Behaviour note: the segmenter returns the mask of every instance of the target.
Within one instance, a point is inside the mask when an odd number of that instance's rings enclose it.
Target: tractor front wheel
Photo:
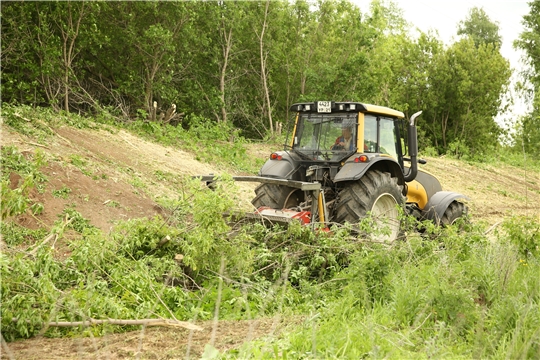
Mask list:
[[[443,226],[453,225],[456,221],[458,219],[467,215],[467,207],[462,203],[457,201],[453,201],[448,207],[445,211],[439,223]]]
[[[335,211],[334,221],[340,223],[348,222],[354,225],[371,213],[375,224],[380,234],[374,234],[373,238],[379,241],[392,242],[397,239],[400,233],[400,223],[398,207],[403,207],[404,202],[404,198],[402,194],[402,186],[398,185],[397,178],[393,177],[388,173],[375,170],[367,172],[362,178],[355,182],[348,183],[339,193]]]

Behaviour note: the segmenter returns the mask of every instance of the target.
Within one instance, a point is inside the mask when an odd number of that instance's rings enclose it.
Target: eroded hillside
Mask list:
[[[44,206],[40,215],[21,214],[14,220],[20,225],[30,228],[52,227],[67,206],[74,208],[93,225],[106,233],[112,231],[116,221],[159,215],[167,216],[166,210],[160,206],[160,199],[177,197],[182,194],[182,176],[223,173],[249,175],[224,165],[213,165],[199,161],[195,152],[171,146],[165,146],[150,142],[125,131],[101,126],[96,129],[80,129],[64,125],[50,130],[55,133],[44,141],[23,135],[2,124],[2,146],[14,146],[26,156],[40,152],[44,153],[48,163],[41,169],[47,178],[44,192],[33,191],[29,196]],[[245,341],[274,334],[295,320],[283,321],[279,315],[273,318],[254,321],[199,321],[204,331],[193,334],[186,330],[152,329],[89,339],[74,338],[48,339],[37,337],[7,344],[2,353],[19,358],[77,358],[91,356],[114,358],[132,357],[142,355],[147,358],[183,357],[186,353],[199,356],[205,351],[205,344],[213,343],[216,349],[223,351],[240,346]],[[540,173],[519,167],[472,164],[447,158],[427,158],[427,164],[421,167],[439,177],[444,189],[459,192],[472,199],[468,204],[474,222],[485,222],[489,226],[496,226],[506,217],[517,215],[540,215]],[[255,184],[239,183],[237,207],[249,210]],[[58,258],[69,256],[68,242],[81,235],[67,231],[53,249]],[[276,147],[266,144],[246,144],[247,156],[265,158]],[[10,175],[11,188],[19,186],[20,178],[14,173]]]
[[[40,222],[50,225],[65,205],[69,203],[75,204],[78,211],[96,226],[107,231],[115,220],[124,220],[131,218],[160,214],[162,210],[155,200],[161,197],[178,197],[181,176],[228,173],[234,175],[250,175],[230,167],[213,165],[198,161],[196,154],[150,142],[123,130],[107,131],[61,127],[55,130],[58,136],[50,138],[47,145],[40,145],[34,140],[2,126],[3,146],[12,145],[27,153],[38,150],[47,153],[48,164],[43,170],[49,180],[49,190],[42,194],[36,194],[38,200],[44,204],[44,213],[36,218],[21,216],[20,223],[35,226]],[[439,158],[427,158],[427,164],[420,167],[439,177],[444,189],[462,193],[471,199],[468,204],[474,221],[485,221],[490,224],[500,222],[506,215],[534,215],[540,213],[540,174],[532,170],[502,164],[498,166],[467,163],[453,159]],[[249,210],[255,184],[249,183],[238,183],[239,208]],[[246,153],[252,157],[265,158],[276,146],[264,144],[248,144]],[[70,189],[70,195],[62,198],[52,196],[52,190]],[[17,179],[13,178],[11,186],[16,186]]]

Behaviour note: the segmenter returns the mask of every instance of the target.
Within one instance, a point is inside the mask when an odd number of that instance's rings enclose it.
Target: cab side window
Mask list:
[[[372,115],[366,114],[364,118],[364,152],[377,152],[377,118]]]
[[[390,118],[380,118],[379,128],[380,130],[380,152],[391,156],[397,159],[396,142],[396,134],[395,129],[394,120]]]

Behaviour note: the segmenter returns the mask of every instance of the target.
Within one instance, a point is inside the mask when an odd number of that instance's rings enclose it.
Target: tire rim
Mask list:
[[[372,207],[371,214],[379,228],[384,230],[379,234],[374,234],[374,240],[388,242],[392,242],[397,239],[400,228],[399,217],[399,212],[397,208],[398,203],[394,197],[387,193],[383,193],[375,201]],[[390,230],[390,234],[386,234],[386,229]]]

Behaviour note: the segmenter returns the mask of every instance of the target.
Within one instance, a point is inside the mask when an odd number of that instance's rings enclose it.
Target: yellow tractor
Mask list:
[[[463,195],[442,190],[441,184],[433,175],[418,169],[418,163],[426,163],[418,157],[417,132],[415,120],[422,112],[417,112],[406,121],[402,112],[390,108],[356,102],[319,101],[293,104],[291,108],[293,115],[292,130],[284,150],[272,153],[256,177],[235,177],[239,181],[256,181],[261,183],[255,190],[256,195],[252,201],[256,211],[253,217],[261,217],[269,221],[283,222],[298,221],[308,224],[350,223],[354,225],[370,214],[378,226],[385,227],[383,241],[392,241],[398,238],[400,233],[400,207],[405,212],[421,220],[428,219],[440,225],[451,224],[466,214],[467,208],[461,200],[467,198]],[[212,177],[203,177],[207,181],[212,181]]]

